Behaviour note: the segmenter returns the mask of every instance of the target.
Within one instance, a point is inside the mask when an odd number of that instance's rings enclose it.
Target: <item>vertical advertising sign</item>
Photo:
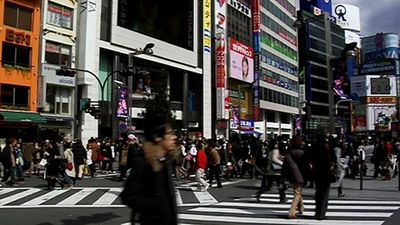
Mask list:
[[[125,118],[129,116],[128,111],[128,87],[120,87],[118,90],[118,103],[116,112],[116,116],[119,117]]]
[[[215,45],[216,57],[216,86],[217,90],[216,95],[216,111],[217,115],[216,116],[218,120],[225,119],[225,98],[226,76],[226,53],[227,49],[226,36],[226,17],[227,5],[226,0],[215,0],[215,33],[216,41]]]
[[[253,0],[252,9],[252,16],[253,14],[252,21],[253,38],[254,60],[254,73],[253,96],[253,117],[254,121],[260,121],[263,119],[261,115],[260,102],[260,89],[259,82],[261,75],[260,70],[261,51],[260,46],[261,36],[260,23],[261,25],[260,14],[260,0]]]
[[[212,53],[211,52],[211,28],[212,24],[211,19],[211,0],[204,0],[203,3],[203,44],[203,48],[204,52]]]

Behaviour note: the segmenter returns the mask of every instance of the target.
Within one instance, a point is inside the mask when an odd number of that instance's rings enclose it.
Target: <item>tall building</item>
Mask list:
[[[253,43],[255,58],[255,87],[253,103],[253,111],[256,121],[263,121],[257,123],[259,127],[260,132],[272,137],[279,135],[286,137],[290,137],[294,132],[294,122],[295,118],[299,113],[298,56],[297,33],[293,24],[295,20],[296,9],[294,0],[281,0],[277,1],[261,0],[254,0],[252,8],[253,18]]]
[[[232,0],[227,2],[226,25],[226,50],[226,87],[224,105],[224,110],[225,118],[230,120],[219,120],[217,123],[217,134],[230,137],[234,134],[252,133],[254,130],[254,123],[252,109],[252,84],[254,80],[254,56],[252,46],[252,23],[251,6],[248,1],[240,0]],[[220,70],[215,69],[218,77]],[[220,51],[217,47],[216,54]],[[220,66],[218,62],[216,68]],[[218,27],[215,32],[218,33]]]
[[[123,133],[134,132],[140,135],[143,129],[143,120],[145,99],[152,94],[153,88],[162,87],[168,90],[173,112],[176,118],[175,126],[192,134],[211,138],[211,69],[210,42],[203,44],[203,40],[209,40],[210,32],[206,33],[211,23],[199,23],[204,19],[208,22],[211,11],[211,6],[207,0],[201,5],[196,1],[164,1],[160,0],[148,1],[108,0],[96,1],[92,0],[83,2],[79,7],[77,42],[76,67],[91,71],[92,75],[87,72],[77,72],[77,98],[90,98],[92,103],[100,102],[104,105],[103,112],[107,116],[99,121],[83,111],[79,113],[80,122],[78,132],[83,140],[98,136],[98,127],[103,137],[116,137]],[[116,113],[116,105],[119,100],[116,91],[125,88],[130,93],[127,98],[128,114],[120,118]],[[124,77],[118,70],[131,69],[130,77]],[[102,94],[97,82],[93,76],[97,76],[105,88]],[[154,44],[153,49],[143,49],[149,43]],[[121,83],[120,88],[116,87],[116,82]],[[208,12],[206,16],[202,11]]]
[[[77,20],[77,3],[73,1],[53,0],[42,1],[42,27],[40,67],[41,72],[39,87],[38,107],[40,114],[48,121],[40,126],[40,135],[44,137],[52,138],[60,135],[66,137],[75,137],[75,116],[77,107],[76,90],[75,92],[76,82],[75,73],[67,75],[56,74],[56,70],[62,67],[75,67],[76,32],[77,28],[76,24]]]
[[[335,105],[340,98],[334,91],[334,81],[337,80],[341,81],[345,77],[335,77],[337,73],[333,71],[336,59],[342,58],[342,53],[345,48],[344,30],[334,23],[328,13],[323,13],[319,10],[312,10],[318,14],[313,14],[305,10],[298,11],[298,18],[304,18],[303,25],[298,30],[298,40],[300,48],[299,55],[299,62],[301,70],[300,74],[304,74],[305,85],[306,113],[303,117],[303,129],[307,132],[311,132],[316,130],[334,133],[342,132],[336,130],[336,125],[343,123],[336,120]],[[344,111],[340,110],[339,115],[343,115]],[[343,70],[346,71],[346,66],[344,66]]]
[[[39,0],[22,0],[16,1],[8,0],[0,1],[0,49],[1,55],[0,62],[0,138],[6,138],[12,136],[20,138],[34,139],[37,135],[38,125],[46,121],[37,113],[38,101],[37,94],[38,90],[39,64],[38,60],[39,56],[40,36],[40,27],[41,5]]]

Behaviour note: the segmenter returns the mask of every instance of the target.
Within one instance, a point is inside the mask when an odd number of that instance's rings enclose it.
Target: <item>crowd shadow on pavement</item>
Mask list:
[[[113,213],[109,212],[107,213],[102,213],[84,216],[79,216],[75,218],[71,219],[65,219],[60,221],[64,224],[62,225],[72,225],[70,224],[78,225],[97,224],[108,224],[108,221],[116,218],[121,217]],[[46,224],[37,224],[40,225],[51,225],[53,224],[48,224],[44,223]]]

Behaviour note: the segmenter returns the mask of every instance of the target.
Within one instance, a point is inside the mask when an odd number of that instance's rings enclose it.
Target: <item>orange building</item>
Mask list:
[[[37,109],[38,80],[39,56],[41,5],[40,0],[0,0],[0,138],[4,137],[5,131],[7,135],[14,135],[23,136],[21,133],[17,134],[13,132],[22,128],[29,130],[37,124],[43,122],[43,119],[36,113]]]

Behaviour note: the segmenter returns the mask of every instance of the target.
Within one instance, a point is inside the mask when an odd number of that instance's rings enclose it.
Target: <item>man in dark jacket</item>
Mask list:
[[[12,137],[10,138],[9,138],[6,144],[6,145],[2,151],[2,162],[4,169],[4,173],[2,181],[4,183],[11,186],[14,184],[15,179],[15,175],[16,162],[15,157],[13,152],[13,148],[15,148],[17,144],[17,139]]]
[[[72,148],[72,152],[73,152],[76,176],[77,179],[81,179],[83,175],[83,168],[82,168],[86,161],[87,157],[87,152],[83,145],[81,140],[76,140],[75,143]]]
[[[132,209],[132,224],[138,222],[143,225],[177,225],[177,210],[175,192],[172,184],[170,172],[171,168],[167,159],[168,154],[176,148],[176,137],[170,126],[171,114],[169,107],[164,95],[157,94],[154,99],[148,100],[147,104],[144,130],[145,138],[143,145],[143,149],[144,157],[138,157],[133,160],[132,166],[132,170],[126,182],[125,187],[121,194],[122,201]]]

